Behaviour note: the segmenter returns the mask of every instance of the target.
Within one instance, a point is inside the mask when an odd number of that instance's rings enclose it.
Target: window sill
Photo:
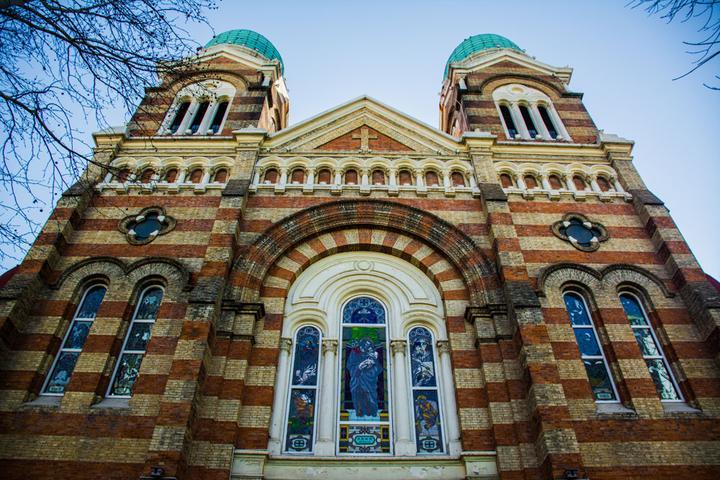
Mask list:
[[[596,414],[599,419],[618,419],[635,420],[639,418],[639,417],[636,411],[627,407],[620,403],[598,403],[596,406]]]
[[[666,416],[696,416],[703,415],[703,412],[699,409],[695,408],[684,402],[662,402],[663,409]]]
[[[130,398],[104,398],[103,400],[96,404],[91,407],[93,409],[120,410],[118,411],[126,410],[130,410],[129,402]]]
[[[63,397],[54,395],[41,395],[33,400],[25,403],[22,406],[23,409],[55,409],[59,408]]]

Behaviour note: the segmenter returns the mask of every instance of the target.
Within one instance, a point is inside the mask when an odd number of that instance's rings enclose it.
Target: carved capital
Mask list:
[[[437,348],[439,353],[442,354],[449,354],[450,352],[450,345],[448,340],[440,340],[438,341],[437,342]]]
[[[324,339],[322,342],[322,348],[323,354],[328,353],[336,353],[337,351],[338,345],[338,341],[337,340],[329,339]]]
[[[407,349],[407,344],[406,340],[402,339],[403,340],[392,340],[390,343],[391,349],[393,354],[397,354],[400,353],[405,354]]]
[[[283,336],[280,340],[280,348],[281,352],[283,350],[289,352],[291,351],[292,343],[292,339],[284,337]]]

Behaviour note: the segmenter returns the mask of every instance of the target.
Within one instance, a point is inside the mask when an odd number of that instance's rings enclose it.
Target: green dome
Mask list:
[[[448,76],[450,64],[462,61],[475,53],[480,51],[501,48],[513,49],[522,52],[524,52],[520,47],[510,40],[502,36],[494,34],[477,34],[466,39],[455,48],[447,61],[444,74],[444,78]]]
[[[255,51],[264,57],[269,60],[278,60],[280,63],[281,71],[285,68],[280,54],[275,47],[267,38],[260,34],[251,30],[243,29],[237,29],[221,33],[211,39],[204,47],[207,48],[221,44],[233,44],[242,46]]]

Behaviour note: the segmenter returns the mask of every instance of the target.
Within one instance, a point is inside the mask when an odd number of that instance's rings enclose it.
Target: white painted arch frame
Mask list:
[[[436,367],[438,371],[441,413],[447,454],[456,458],[460,453],[460,433],[442,296],[434,284],[419,268],[404,260],[387,254],[374,252],[347,252],[333,255],[317,262],[302,272],[290,288],[286,302],[282,332],[280,358],[277,371],[270,432],[269,453],[274,456],[283,454],[291,363],[292,342],[298,328],[307,325],[317,326],[321,330],[324,343],[319,372],[320,384],[319,389],[320,403],[317,409],[323,415],[316,418],[317,429],[314,456],[335,456],[337,436],[337,384],[339,376],[336,354],[341,334],[341,310],[348,300],[360,296],[370,296],[382,302],[387,310],[387,330],[390,344],[407,345],[408,332],[415,326],[423,326],[429,329],[436,340]],[[392,406],[394,456],[416,456],[413,425],[414,420],[410,402],[409,363],[405,355],[406,348],[393,348],[390,374]]]

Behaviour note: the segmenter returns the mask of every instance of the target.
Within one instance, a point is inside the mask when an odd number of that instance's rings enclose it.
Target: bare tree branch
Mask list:
[[[183,74],[193,67],[193,57],[199,45],[191,39],[187,29],[191,24],[208,24],[203,12],[216,8],[216,0],[0,0],[0,154],[0,190],[5,198],[0,204],[0,260],[20,256],[38,232],[37,212],[47,207],[44,199],[55,197],[77,181],[92,160],[90,146],[81,141],[84,124],[93,123],[107,128],[106,112],[119,108],[129,117],[142,99],[145,86],[157,83],[158,75],[175,77]]]

